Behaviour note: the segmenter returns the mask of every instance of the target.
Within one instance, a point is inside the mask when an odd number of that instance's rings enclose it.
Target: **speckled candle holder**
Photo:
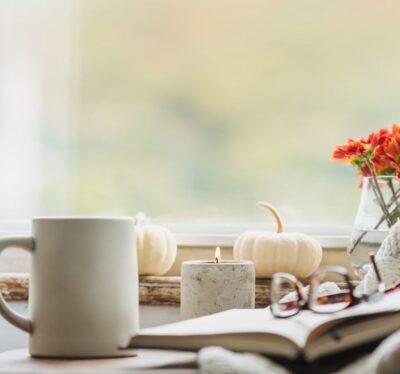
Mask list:
[[[243,309],[255,308],[255,273],[253,261],[238,261],[230,260],[217,263],[210,261],[187,261],[182,263],[181,272],[181,319],[187,319],[211,314],[234,308]]]

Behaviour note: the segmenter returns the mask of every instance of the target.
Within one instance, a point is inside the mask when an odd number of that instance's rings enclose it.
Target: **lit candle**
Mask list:
[[[244,309],[254,308],[255,302],[255,274],[253,261],[237,261],[233,260],[221,261],[221,255],[220,248],[216,247],[214,261],[187,261],[182,263],[181,272],[181,318],[185,319],[197,317],[235,308]]]
[[[221,261],[221,256],[220,247],[217,247],[215,251],[215,263],[220,263]]]

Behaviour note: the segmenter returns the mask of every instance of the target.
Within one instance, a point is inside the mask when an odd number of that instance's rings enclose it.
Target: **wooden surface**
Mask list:
[[[165,305],[178,306],[180,303],[180,277],[172,276],[141,276],[139,284],[139,296],[140,304],[145,305]],[[29,284],[29,275],[25,273],[17,273],[13,274],[4,274],[0,275],[0,288],[7,301],[24,301],[28,300]],[[270,302],[270,279],[256,279],[256,307],[260,308],[268,306]],[[346,285],[339,284],[340,288]]]
[[[150,374],[154,373],[165,374],[194,374],[198,372],[196,368],[196,361],[197,355],[193,352],[158,350],[137,350],[137,357],[105,359],[82,359],[78,360],[70,359],[66,360],[62,359],[43,359],[31,358],[26,349],[20,349],[1,353],[0,356],[0,374],[5,374],[22,373],[26,374],[53,373],[73,374],[104,373],[112,374],[115,373],[141,373]]]
[[[2,293],[6,300],[11,301],[25,301],[28,299],[29,287],[29,275],[25,273],[17,273],[9,274],[5,273],[0,275],[0,289]]]
[[[180,277],[174,276],[141,276],[139,279],[139,299],[141,304],[148,305],[180,305]]]

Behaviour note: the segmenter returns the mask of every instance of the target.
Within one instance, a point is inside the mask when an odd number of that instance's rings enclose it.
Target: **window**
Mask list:
[[[24,220],[35,214],[134,214],[140,211],[165,222],[227,223],[270,222],[269,218],[254,205],[257,200],[267,200],[279,208],[287,224],[324,225],[351,225],[358,202],[359,193],[353,171],[329,161],[330,152],[336,144],[399,120],[398,94],[400,85],[398,36],[400,3],[363,2],[279,1],[144,0],[24,1],[16,2],[0,0],[0,217],[3,222]]]

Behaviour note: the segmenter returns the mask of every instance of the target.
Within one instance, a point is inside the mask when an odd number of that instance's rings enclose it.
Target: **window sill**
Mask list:
[[[179,276],[182,262],[187,260],[204,259],[208,259],[213,258],[215,247],[220,246],[222,250],[223,259],[233,259],[232,247],[239,234],[249,229],[249,227],[215,226],[217,227],[200,227],[193,225],[189,225],[185,227],[173,227],[167,225],[176,236],[178,247],[178,254],[175,262],[167,274],[169,276]],[[346,256],[346,250],[348,242],[349,232],[348,228],[339,228],[332,226],[319,228],[303,227],[291,228],[290,232],[294,231],[307,233],[315,238],[320,242],[323,249],[323,254],[322,265],[333,264],[345,266],[352,275],[351,267]],[[6,251],[0,258],[0,273],[7,273],[14,272],[18,273],[29,272],[30,256],[26,253],[22,251]],[[29,227],[24,227],[13,225],[6,227],[0,227],[0,235],[16,235],[29,233]],[[255,229],[264,230],[268,230],[263,227],[255,227]]]
[[[189,247],[203,248],[206,247],[210,248],[215,246],[228,247],[232,248],[239,235],[245,231],[252,230],[269,231],[274,232],[276,228],[272,225],[248,224],[243,225],[237,224],[196,224],[192,223],[186,224],[171,224],[165,223],[165,226],[169,228],[175,235],[178,246],[182,248]],[[301,232],[311,236],[318,240],[324,249],[345,251],[347,247],[351,231],[351,227],[347,226],[333,225],[289,225],[285,228],[285,232]]]
[[[208,248],[217,246],[226,247],[233,247],[235,241],[240,234],[248,230],[265,230],[274,231],[274,227],[258,225],[240,225],[228,224],[208,225],[196,224],[192,223],[183,225],[165,223],[165,226],[169,228],[174,234],[176,238],[178,246],[183,248],[187,247]],[[316,238],[324,249],[345,251],[348,244],[350,230],[349,226],[327,225],[322,226],[304,225],[289,226],[287,232],[302,232]],[[0,226],[0,235],[26,234],[30,232],[30,225],[25,222],[14,222],[4,223]],[[156,222],[156,224],[164,225],[164,222]]]
[[[221,246],[222,247],[233,247],[238,235],[230,234],[201,234],[183,233],[175,234],[178,246],[183,248],[190,247],[196,247],[196,248]],[[318,240],[324,250],[334,250],[345,251],[347,247],[349,239],[349,235],[311,235]]]

